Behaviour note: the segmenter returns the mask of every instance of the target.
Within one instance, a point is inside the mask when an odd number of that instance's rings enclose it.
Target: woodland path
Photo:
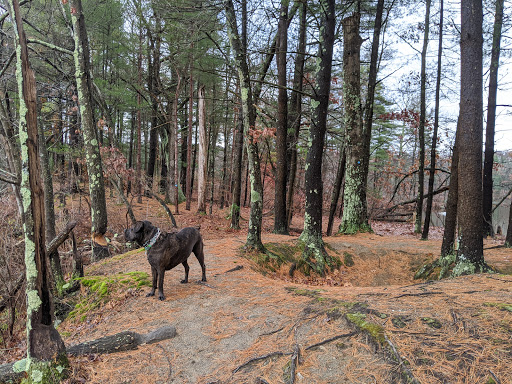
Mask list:
[[[512,304],[512,275],[482,275],[425,283],[406,281],[415,265],[428,258],[437,243],[373,235],[327,238],[328,243],[341,254],[348,252],[354,255],[355,266],[341,269],[345,286],[330,286],[326,280],[322,286],[314,286],[278,279],[255,272],[250,261],[236,255],[245,238],[238,235],[205,241],[208,284],[199,284],[200,268],[194,257],[190,259],[190,284],[179,284],[184,272],[180,266],[166,273],[165,285],[166,301],[145,297],[147,287],[140,292],[129,291],[121,303],[107,305],[80,323],[61,325],[70,335],[64,339],[68,346],[124,331],[147,333],[165,325],[176,326],[177,337],[141,347],[134,351],[72,358],[72,362],[87,374],[89,383],[251,383],[289,383],[293,369],[296,383],[399,383],[399,374],[408,375],[422,383],[475,383],[495,377],[502,383],[512,383],[510,365],[512,358],[512,312],[499,305]],[[114,258],[87,267],[86,274],[110,274],[133,271],[151,272],[143,252]],[[264,234],[264,242],[289,242],[293,237]],[[502,251],[497,258],[507,260],[510,251]],[[339,337],[316,347],[310,347],[335,337]],[[392,278],[400,285],[388,285]],[[408,362],[400,364],[397,355]]]

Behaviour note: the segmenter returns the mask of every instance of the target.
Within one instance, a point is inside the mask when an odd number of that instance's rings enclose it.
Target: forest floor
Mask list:
[[[181,265],[166,273],[164,289],[167,298],[163,302],[154,297],[145,297],[149,287],[137,289],[120,285],[98,304],[91,306],[79,316],[67,319],[57,327],[68,346],[124,331],[133,331],[144,334],[166,325],[173,325],[178,332],[174,338],[141,346],[133,351],[72,357],[73,375],[68,383],[223,383],[406,383],[512,383],[512,250],[502,247],[503,239],[486,239],[485,244],[485,260],[501,272],[445,279],[440,281],[416,281],[412,277],[419,266],[438,256],[440,248],[440,229],[432,230],[432,240],[420,241],[412,232],[412,224],[372,223],[374,234],[324,237],[330,254],[339,257],[346,264],[323,278],[313,278],[297,274],[292,280],[286,266],[262,273],[261,264],[242,255],[249,211],[242,209],[242,230],[229,230],[228,210],[214,210],[213,215],[199,215],[180,206],[181,214],[175,216],[179,227],[200,225],[205,244],[208,283],[200,284],[200,268],[193,255],[190,260],[190,284],[179,284],[184,274]],[[113,236],[126,226],[124,206],[112,204],[108,207],[114,257],[85,266],[86,279],[98,279],[137,271],[151,273],[143,251],[125,252],[122,238]],[[298,217],[290,236],[271,234],[273,219],[268,214],[264,219],[263,243],[272,249],[295,244],[302,225]],[[171,225],[161,206],[149,199],[134,208],[138,219],[150,220],[164,230],[171,231]],[[86,299],[89,289],[83,286],[79,296]]]

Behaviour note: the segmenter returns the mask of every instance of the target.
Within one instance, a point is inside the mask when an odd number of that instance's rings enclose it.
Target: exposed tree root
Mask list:
[[[274,357],[279,356],[284,356],[293,354],[280,351],[276,351],[278,352],[273,352],[265,355],[253,358],[244,363],[233,370],[233,373],[236,373],[242,369],[254,363]]]
[[[338,335],[322,341],[312,345],[305,348],[305,350],[310,350],[316,348],[320,346],[337,340],[341,338],[351,337],[356,335],[359,333],[357,332],[350,332],[350,333]]]

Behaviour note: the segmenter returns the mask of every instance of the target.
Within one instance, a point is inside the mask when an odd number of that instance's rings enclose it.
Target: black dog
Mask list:
[[[152,270],[152,290],[146,296],[154,296],[158,281],[158,291],[160,300],[166,300],[163,291],[164,275],[166,270],[169,270],[181,263],[184,267],[185,271],[185,278],[180,283],[188,283],[189,266],[186,260],[193,251],[201,266],[202,270],[202,281],[206,281],[203,247],[203,243],[202,238],[198,229],[193,227],[187,227],[178,232],[168,233],[162,232],[148,221],[137,221],[133,227],[125,230],[125,238],[129,241],[134,241],[138,244],[146,249],[147,258]]]

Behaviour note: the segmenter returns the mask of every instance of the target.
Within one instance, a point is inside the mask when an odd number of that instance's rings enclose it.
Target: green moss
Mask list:
[[[500,303],[487,302],[483,304],[485,305],[483,306],[490,307],[494,307],[504,311],[507,311],[512,312],[512,304]]]
[[[290,292],[298,296],[304,296],[318,298],[319,294],[320,294],[321,290],[317,289],[315,290],[311,290],[299,288],[291,287],[286,287],[285,289]]]
[[[85,294],[81,295],[79,301],[75,304],[75,308],[68,314],[68,319],[73,320],[80,319],[81,322],[87,317],[87,313],[100,307],[106,303],[114,299],[114,296],[129,289],[139,289],[145,286],[151,286],[148,273],[136,271],[109,276],[88,276],[77,279],[83,286],[88,288]]]
[[[363,331],[367,333],[377,342],[381,345],[385,345],[384,328],[377,324],[367,321],[366,318],[367,316],[365,314],[356,312],[357,313],[347,313],[346,316],[347,320],[353,324],[358,328]]]
[[[425,324],[434,329],[438,329],[442,328],[442,325],[440,321],[434,318],[424,317],[420,319],[425,323]]]
[[[354,262],[352,254],[348,253],[349,252],[344,252],[343,257],[343,262],[345,266],[350,267],[354,266]]]
[[[24,384],[34,384],[38,383],[45,384],[56,384],[60,383],[68,377],[70,372],[68,359],[65,353],[61,353],[54,361],[39,361],[32,359],[27,360],[28,364],[26,367],[27,377],[21,381]]]

